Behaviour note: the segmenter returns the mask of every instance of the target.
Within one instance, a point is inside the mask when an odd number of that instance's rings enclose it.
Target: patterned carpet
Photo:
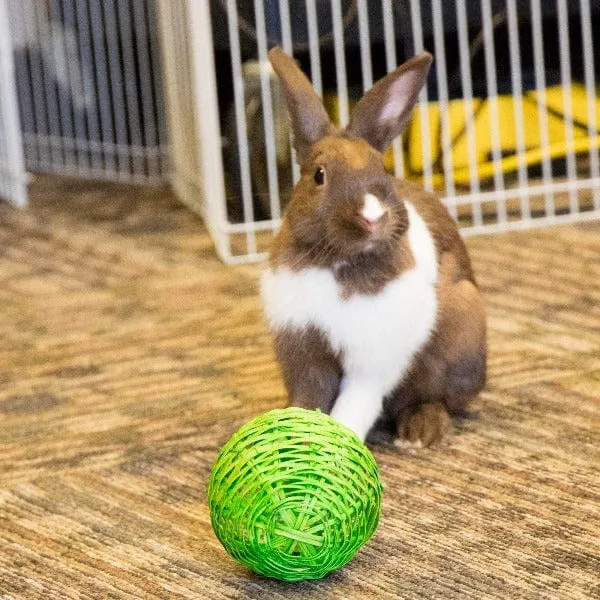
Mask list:
[[[510,598],[600,599],[600,227],[599,223],[472,239],[468,242],[489,309],[490,384],[470,417],[456,423],[456,433],[446,446],[432,450],[408,450],[381,443],[374,448],[385,486],[382,520],[377,534],[347,567],[320,581],[289,585],[255,576],[229,558],[212,533],[205,498],[207,476],[218,450],[236,428],[252,416],[284,404],[284,394],[257,299],[258,266],[226,267],[219,263],[200,221],[165,192],[40,178],[33,183],[31,208],[21,213],[0,202],[0,600],[35,599],[356,598]]]

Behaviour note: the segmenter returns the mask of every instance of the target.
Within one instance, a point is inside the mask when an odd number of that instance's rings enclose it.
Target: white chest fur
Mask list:
[[[310,268],[295,272],[284,268],[264,273],[262,291],[265,311],[271,325],[276,330],[284,328],[302,329],[312,324],[326,335],[333,350],[340,355],[344,372],[340,394],[331,415],[353,429],[364,438],[381,410],[383,398],[401,380],[416,353],[428,339],[435,324],[437,308],[436,285],[438,273],[435,245],[425,224],[412,205],[406,203],[409,216],[408,238],[416,266],[389,283],[376,295],[353,295],[345,300],[332,272],[326,269]]]

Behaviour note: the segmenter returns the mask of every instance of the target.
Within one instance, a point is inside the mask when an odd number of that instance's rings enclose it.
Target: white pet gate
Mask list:
[[[277,84],[267,61],[268,48],[277,43],[299,60],[341,123],[346,124],[352,100],[403,59],[426,48],[436,56],[429,84],[406,136],[395,144],[389,163],[398,175],[416,178],[428,189],[439,189],[465,235],[600,217],[599,121],[600,103],[596,89],[597,66],[593,59],[600,46],[600,3],[596,0],[375,0],[211,0],[175,0],[160,3],[175,187],[183,200],[204,214],[221,256],[226,262],[245,262],[263,257],[273,231],[279,226],[282,207],[297,171],[291,157],[286,121],[282,116]]]
[[[203,214],[223,260],[233,263],[261,259],[277,226],[290,189],[298,175],[291,152],[287,124],[277,82],[267,60],[267,49],[277,43],[296,57],[337,121],[346,123],[353,102],[380,77],[410,56],[426,48],[436,56],[429,83],[407,131],[386,158],[390,169],[440,192],[465,235],[600,218],[600,99],[597,92],[600,42],[600,0],[0,0],[0,193],[24,204],[24,169],[147,183],[162,181],[168,173],[180,199]]]
[[[14,153],[19,144],[27,171],[59,173],[70,176],[106,179],[135,183],[155,183],[163,181],[168,173],[168,154],[159,41],[155,0],[0,0],[0,39],[3,60],[14,64],[15,84],[0,88],[0,110],[6,110],[5,102],[17,94],[20,120],[13,110],[3,125],[10,127],[9,135],[0,129],[0,143],[12,141]]]

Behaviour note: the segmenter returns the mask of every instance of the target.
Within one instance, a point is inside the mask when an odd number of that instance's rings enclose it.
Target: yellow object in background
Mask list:
[[[528,167],[541,164],[544,156],[540,123],[540,110],[537,91],[524,93],[521,103],[523,123],[524,152],[520,158],[517,152],[518,144],[515,122],[516,101],[510,94],[497,97],[500,151],[502,158],[500,168],[504,174],[518,171],[520,160]],[[494,175],[492,132],[493,103],[486,99],[473,99],[474,153],[477,173],[480,180],[491,179]],[[467,104],[461,99],[450,101],[448,105],[453,179],[456,185],[469,185],[469,153],[467,131]],[[558,159],[568,154],[567,129],[565,118],[563,86],[552,86],[541,93],[542,110],[546,111],[548,127],[548,156],[552,159]],[[574,84],[571,88],[573,149],[575,153],[589,152],[591,147],[600,148],[600,135],[590,138],[588,132],[588,102],[584,85]],[[422,178],[423,164],[421,122],[416,110],[407,132],[404,145],[407,177],[418,179]],[[436,101],[428,105],[431,148],[435,186],[442,186],[444,182],[442,170],[440,108]],[[595,98],[596,122],[600,125],[600,98]]]
[[[541,93],[541,109],[538,103],[538,91],[525,92],[520,102],[522,111],[524,152],[520,157],[517,153],[518,143],[515,122],[515,110],[519,109],[512,95],[497,96],[497,102],[501,161],[500,168],[504,174],[517,172],[521,161],[527,168],[542,164],[544,156],[540,123],[540,111],[545,109],[548,128],[548,155],[551,160],[567,156],[568,149],[563,86],[551,86]],[[448,120],[450,129],[452,174],[455,185],[468,186],[470,182],[469,163],[469,141],[467,133],[468,104],[461,98],[448,102]],[[474,98],[472,102],[474,141],[473,150],[477,175],[481,181],[490,180],[494,174],[492,131],[493,103],[488,99]],[[571,88],[573,151],[578,154],[588,152],[592,148],[600,148],[600,134],[590,138],[588,131],[588,101],[585,86],[574,83]],[[423,179],[423,153],[420,111],[416,109],[403,139],[406,178],[418,180]],[[429,134],[434,187],[443,187],[444,183],[440,113],[439,102],[430,102],[427,107],[429,119]],[[324,103],[333,121],[339,121],[338,104],[336,95],[325,95]],[[600,127],[600,97],[595,97],[594,102],[596,110],[596,124]],[[393,170],[393,154],[390,148],[385,156],[386,167]]]

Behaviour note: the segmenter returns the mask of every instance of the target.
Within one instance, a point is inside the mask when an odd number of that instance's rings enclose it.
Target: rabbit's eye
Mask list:
[[[318,167],[314,174],[313,178],[315,183],[320,186],[324,184],[325,182],[325,172],[323,168],[322,167]]]

